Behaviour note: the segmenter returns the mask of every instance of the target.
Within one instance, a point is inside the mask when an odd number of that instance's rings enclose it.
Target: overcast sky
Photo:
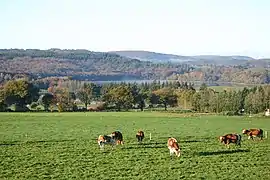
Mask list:
[[[0,0],[0,48],[47,49],[51,48],[72,49],[86,49],[94,51],[135,50],[145,50],[166,53],[172,53],[182,55],[216,54],[225,55],[246,55],[254,57],[270,57],[270,0]]]

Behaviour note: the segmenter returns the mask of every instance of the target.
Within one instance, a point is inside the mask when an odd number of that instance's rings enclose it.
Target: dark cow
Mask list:
[[[98,139],[98,143],[100,147],[100,149],[104,149],[104,145],[109,144],[107,145],[112,145],[112,148],[115,144],[115,140],[109,135],[99,135]]]
[[[140,130],[140,131],[137,132],[136,137],[137,138],[139,143],[141,143],[144,138],[144,132]]]
[[[170,156],[171,156],[175,153],[177,157],[181,157],[179,156],[181,155],[179,145],[176,139],[172,137],[170,138],[169,138],[167,142],[167,146],[170,152]]]
[[[119,145],[117,144],[122,144],[123,146],[123,136],[121,132],[119,131],[114,131],[114,133],[113,131],[111,135],[112,137],[117,143],[115,144]]]
[[[241,148],[241,140],[242,138],[240,134],[227,134],[223,136],[220,136],[219,139],[222,144],[223,142],[229,149],[229,144],[232,143],[233,143],[240,146]]]
[[[253,137],[257,137],[261,139],[262,141],[263,137],[263,130],[261,129],[252,129],[246,130],[248,129],[244,129],[243,128],[242,133],[248,135],[248,139],[252,138],[250,139],[254,140]]]

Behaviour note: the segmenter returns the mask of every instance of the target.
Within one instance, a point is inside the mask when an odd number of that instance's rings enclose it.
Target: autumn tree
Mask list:
[[[65,111],[69,109],[72,109],[73,105],[73,100],[74,100],[71,95],[71,94],[68,90],[67,88],[63,88],[57,87],[59,88],[56,88],[54,95],[58,109],[59,112]]]
[[[93,99],[94,99],[95,95],[95,84],[91,83],[84,83],[83,87],[77,92],[77,97],[84,103],[85,107],[86,109],[89,103],[90,104]]]
[[[2,87],[0,87],[0,111],[5,111],[6,107],[4,93],[4,91]]]
[[[164,105],[165,110],[167,110],[167,107],[168,105],[173,106],[176,104],[177,104],[177,98],[172,89],[170,88],[161,88],[163,89],[159,89],[155,91],[153,91],[153,95],[154,94],[158,97],[158,101],[159,103]]]
[[[178,106],[183,108],[185,109],[190,108],[188,109],[192,108],[192,104],[193,96],[196,91],[192,89],[177,89],[175,90],[174,91],[175,95],[177,96],[177,100]]]
[[[28,81],[24,80],[12,80],[14,81],[9,81],[5,84],[3,89],[4,91],[5,96],[5,100],[7,103],[8,104],[16,104],[22,107],[26,105],[26,104],[30,104],[32,102],[37,100],[39,96],[38,91],[39,93],[39,89],[34,86],[33,84]]]
[[[104,100],[108,102],[109,103],[114,104],[118,111],[120,111],[122,108],[127,109],[131,108],[134,101],[134,98],[132,94],[131,88],[127,86],[123,85],[120,85],[113,88],[109,89],[107,93],[103,95]]]

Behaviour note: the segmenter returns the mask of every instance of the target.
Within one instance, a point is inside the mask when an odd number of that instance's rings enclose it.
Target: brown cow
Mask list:
[[[223,136],[220,136],[219,139],[222,144],[223,142],[229,149],[229,144],[232,143],[233,143],[240,146],[241,148],[241,140],[242,138],[240,134],[227,134]]]
[[[136,137],[137,138],[139,143],[141,143],[144,138],[144,132],[140,130],[140,131],[137,132]]]
[[[171,156],[175,153],[177,157],[181,157],[179,156],[181,155],[179,145],[176,139],[172,137],[168,139],[167,144],[168,148],[170,151],[170,156]]]
[[[119,145],[117,144],[122,144],[123,146],[123,136],[121,132],[119,131],[114,131],[114,133],[113,131],[111,135],[112,137],[117,143],[115,144]]]
[[[248,135],[248,139],[252,138],[250,139],[254,140],[253,137],[257,137],[261,139],[262,141],[263,137],[263,130],[261,129],[252,129],[246,130],[248,129],[244,129],[243,128],[242,133]]]

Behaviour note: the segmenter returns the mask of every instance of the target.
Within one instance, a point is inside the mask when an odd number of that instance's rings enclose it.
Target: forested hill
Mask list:
[[[135,50],[131,51],[127,50],[122,50],[124,51],[110,51],[110,53],[114,53],[125,57],[138,59],[143,61],[160,62],[166,63],[167,62],[184,62],[201,63],[203,62],[217,64],[233,64],[237,63],[237,61],[243,62],[244,61],[255,60],[254,58],[246,56],[237,56],[239,55],[231,56],[210,55],[186,56],[182,56],[173,54],[167,54],[154,52],[148,51],[143,51]]]
[[[76,80],[105,81],[138,80],[149,80],[158,79],[163,80],[170,79],[184,81],[200,81],[213,83],[228,82],[255,84],[261,84],[270,83],[270,77],[269,73],[270,63],[270,59],[263,59],[259,60],[246,58],[242,56],[238,56],[238,60],[227,61],[226,58],[218,64],[211,61],[208,56],[204,56],[201,60],[178,63],[164,62],[160,63],[140,60],[119,55],[119,54],[103,52],[96,52],[85,50],[71,50],[51,49],[47,50],[29,49],[25,50],[21,49],[0,49],[0,83],[15,78],[19,74],[26,74],[32,78],[56,77],[68,76]]]
[[[0,52],[0,72],[17,73],[27,73],[43,77],[50,76],[71,76],[75,79],[86,80],[118,80],[141,79],[163,79],[175,72],[180,73],[190,72],[193,68],[184,64],[172,64],[168,63],[164,64],[158,64],[125,57],[116,54],[103,52],[96,52],[84,50],[69,50],[51,49],[47,50],[29,49],[25,50],[19,49],[2,49]]]
[[[112,53],[120,55],[125,57],[138,59],[143,61],[147,61],[163,63],[170,62],[177,62],[192,61],[197,60],[193,58],[188,56],[183,56],[171,54],[167,54],[154,52],[146,51],[137,51],[133,50],[135,51],[110,51],[110,53]]]

